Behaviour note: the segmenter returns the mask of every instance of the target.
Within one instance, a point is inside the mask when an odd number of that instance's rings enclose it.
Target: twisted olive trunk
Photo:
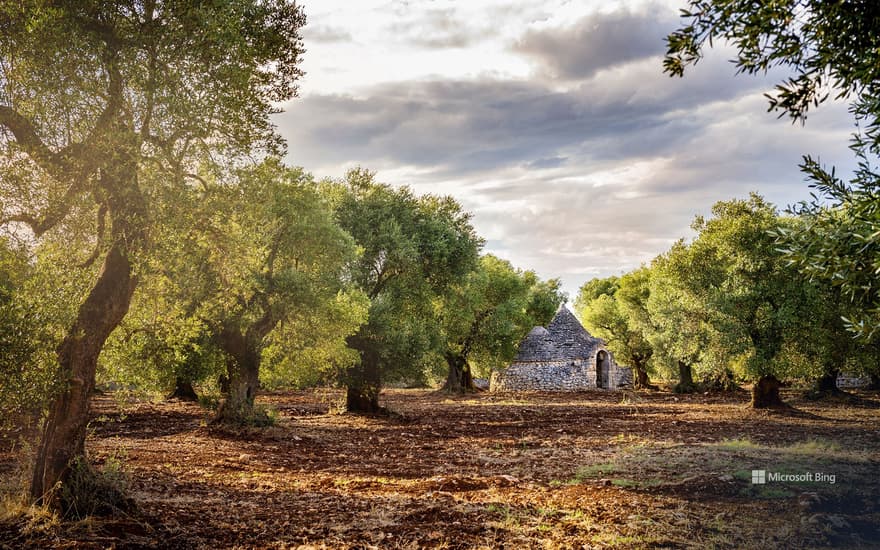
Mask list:
[[[640,357],[634,357],[633,363],[633,367],[636,373],[635,387],[639,389],[658,390],[657,386],[652,384],[645,366],[646,360]]]
[[[227,376],[228,384],[225,398],[218,409],[216,421],[235,423],[248,422],[254,419],[254,404],[259,385],[259,374],[261,359],[262,342],[278,322],[270,312],[266,312],[259,320],[254,323],[244,332],[234,324],[223,325],[217,337],[218,342],[226,355]]]
[[[683,361],[679,360],[678,362],[679,380],[678,384],[675,386],[674,391],[678,393],[690,393],[695,391],[696,387],[693,380],[693,373],[691,365]]]
[[[216,420],[221,422],[234,423],[245,422],[254,417],[254,405],[257,392],[259,388],[259,352],[248,345],[233,354],[224,348],[227,353],[227,374],[229,382],[225,398],[218,408]]]
[[[192,384],[191,380],[181,377],[177,377],[175,380],[175,387],[172,393],[168,397],[168,399],[178,399],[182,401],[189,401],[193,402],[198,401],[198,396]]]
[[[52,401],[37,452],[30,490],[30,495],[35,502],[59,509],[62,504],[56,489],[70,478],[72,463],[85,454],[85,439],[89,413],[89,401],[94,388],[97,360],[106,340],[127,313],[137,281],[132,272],[130,255],[142,245],[145,222],[145,209],[144,200],[138,186],[136,165],[133,159],[117,155],[115,164],[105,169],[101,179],[101,186],[108,196],[107,211],[111,221],[111,242],[94,286],[79,308],[76,317],[56,351],[60,377],[67,385]]]
[[[754,408],[772,408],[786,406],[781,398],[780,393],[781,382],[776,377],[772,376],[762,376],[754,385],[752,389],[752,395],[751,406]]]
[[[840,372],[839,368],[829,367],[825,371],[815,382],[814,387],[814,392],[821,394],[829,394],[827,395],[842,393],[837,384],[837,379]]]
[[[478,391],[474,384],[472,372],[467,361],[463,356],[450,352],[446,352],[445,358],[449,367],[448,376],[443,388],[445,392],[461,394]]]
[[[473,381],[473,377],[469,362],[469,356],[473,347],[479,336],[482,325],[493,312],[492,308],[477,312],[470,326],[467,334],[461,342],[460,352],[448,350],[444,353],[449,369],[447,379],[443,389],[450,393],[459,393],[474,392],[478,391]]]
[[[379,397],[381,386],[380,358],[377,352],[370,344],[367,338],[359,334],[348,337],[347,342],[349,347],[358,351],[360,356],[360,362],[348,369],[346,379],[346,411],[350,412],[372,414],[378,414],[383,412],[383,408],[379,404]]]

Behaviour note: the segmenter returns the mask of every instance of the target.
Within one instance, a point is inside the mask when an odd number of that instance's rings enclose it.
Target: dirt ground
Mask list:
[[[791,411],[756,412],[746,408],[747,394],[675,395],[663,392],[629,392],[482,394],[457,398],[422,390],[388,390],[382,400],[399,418],[371,418],[327,413],[341,397],[335,390],[266,394],[259,401],[278,412],[274,427],[220,430],[207,424],[208,412],[193,403],[118,402],[111,396],[95,397],[88,447],[95,463],[121,465],[138,509],[133,515],[68,522],[31,512],[0,520],[0,548],[769,548],[880,548],[880,397],[875,393],[823,402],[802,401],[793,392],[785,397],[797,408]],[[14,479],[19,452],[9,448],[10,437],[0,457],[0,474]],[[753,484],[753,470],[765,470],[766,484]],[[801,476],[782,482],[773,474]]]

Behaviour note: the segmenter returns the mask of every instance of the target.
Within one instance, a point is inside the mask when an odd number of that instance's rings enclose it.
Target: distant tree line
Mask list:
[[[687,393],[698,388],[730,389],[743,382],[752,383],[752,405],[758,407],[781,405],[779,388],[782,381],[796,379],[813,382],[815,395],[837,392],[836,379],[841,370],[876,379],[880,374],[880,349],[845,321],[858,313],[858,305],[845,298],[839,286],[798,269],[798,263],[792,259],[792,234],[799,234],[810,221],[808,217],[780,214],[760,196],[753,193],[748,199],[716,202],[710,218],[697,217],[691,227],[698,233],[692,241],[680,240],[650,263],[622,276],[591,280],[582,286],[574,303],[587,328],[606,340],[619,360],[635,368],[637,385],[648,388],[650,374],[678,380],[674,390]]]

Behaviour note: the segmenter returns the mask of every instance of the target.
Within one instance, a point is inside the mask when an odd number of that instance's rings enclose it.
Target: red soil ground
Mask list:
[[[428,391],[394,390],[383,394],[384,404],[401,416],[381,419],[327,413],[341,394],[331,391],[266,394],[259,401],[277,411],[277,425],[268,428],[220,429],[208,425],[208,413],[196,404],[176,402],[119,404],[110,396],[95,397],[88,447],[95,463],[121,463],[137,508],[131,515],[66,522],[38,513],[13,514],[0,521],[0,548],[714,548],[880,547],[880,399],[875,393],[829,402],[801,401],[793,394],[787,396],[797,409],[759,413],[746,408],[746,394],[674,395],[668,393],[486,394],[456,398]],[[752,470],[835,475],[835,481],[751,484]],[[0,458],[0,474],[14,482],[23,455],[7,436]]]

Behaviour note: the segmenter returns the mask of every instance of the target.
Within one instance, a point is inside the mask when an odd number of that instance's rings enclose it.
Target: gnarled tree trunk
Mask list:
[[[679,381],[674,388],[674,391],[678,393],[690,393],[695,391],[696,387],[693,381],[693,375],[691,365],[683,361],[678,360]]]
[[[185,379],[181,377],[176,377],[174,390],[171,395],[168,396],[168,399],[178,399],[182,401],[189,401],[193,402],[198,401],[198,396],[195,391],[190,380]]]
[[[829,395],[841,393],[841,391],[837,385],[837,379],[840,372],[838,368],[829,368],[814,382],[814,393]]]
[[[239,323],[240,319],[230,320],[222,324],[216,338],[226,357],[227,374],[225,382],[225,398],[218,408],[216,422],[261,424],[269,419],[265,417],[259,418],[255,415],[254,403],[259,386],[259,374],[263,341],[279,322],[268,306],[262,316],[243,330]]]
[[[736,391],[741,389],[736,382],[735,378],[732,371],[726,369],[719,373],[715,373],[704,381],[704,388],[719,391]]]
[[[111,222],[110,235],[110,246],[105,256],[95,284],[79,308],[76,317],[56,351],[59,365],[59,375],[67,385],[54,399],[50,406],[49,415],[44,425],[36,457],[30,490],[31,497],[37,504],[48,504],[51,508],[60,509],[63,504],[56,489],[70,478],[72,463],[85,455],[85,440],[90,398],[94,389],[97,360],[107,338],[122,320],[128,311],[137,280],[132,271],[130,253],[142,245],[145,225],[145,204],[138,186],[135,158],[118,151],[110,166],[105,167],[100,180],[100,186],[107,195],[106,211]]]
[[[355,413],[378,414],[385,411],[379,404],[379,396],[381,388],[381,379],[379,359],[378,353],[373,349],[365,338],[358,334],[348,337],[348,346],[358,351],[360,356],[360,362],[348,369],[346,380],[346,411]]]
[[[112,245],[105,259],[96,284],[80,308],[76,319],[57,350],[59,371],[67,382],[67,387],[53,400],[42,434],[36,458],[30,493],[35,502],[58,509],[60,505],[55,488],[69,478],[71,462],[78,457],[83,456],[90,397],[94,388],[97,360],[107,338],[127,313],[137,280],[132,276],[130,263],[121,243]]]
[[[474,392],[478,391],[474,384],[472,372],[466,359],[457,353],[447,352],[445,358],[449,367],[447,379],[444,385],[444,392],[463,394],[469,392]]]
[[[638,389],[643,389],[658,390],[657,386],[651,384],[649,376],[641,360],[634,360],[633,368],[636,373],[635,387]]]
[[[781,399],[779,391],[782,383],[774,376],[769,376],[763,376],[753,385],[751,405],[754,408],[766,408],[781,407],[786,406]]]
[[[236,328],[224,328],[219,335],[219,342],[226,355],[226,360],[228,387],[225,397],[218,408],[215,421],[227,423],[247,423],[254,419],[254,404],[259,385],[260,352],[258,346]]]

